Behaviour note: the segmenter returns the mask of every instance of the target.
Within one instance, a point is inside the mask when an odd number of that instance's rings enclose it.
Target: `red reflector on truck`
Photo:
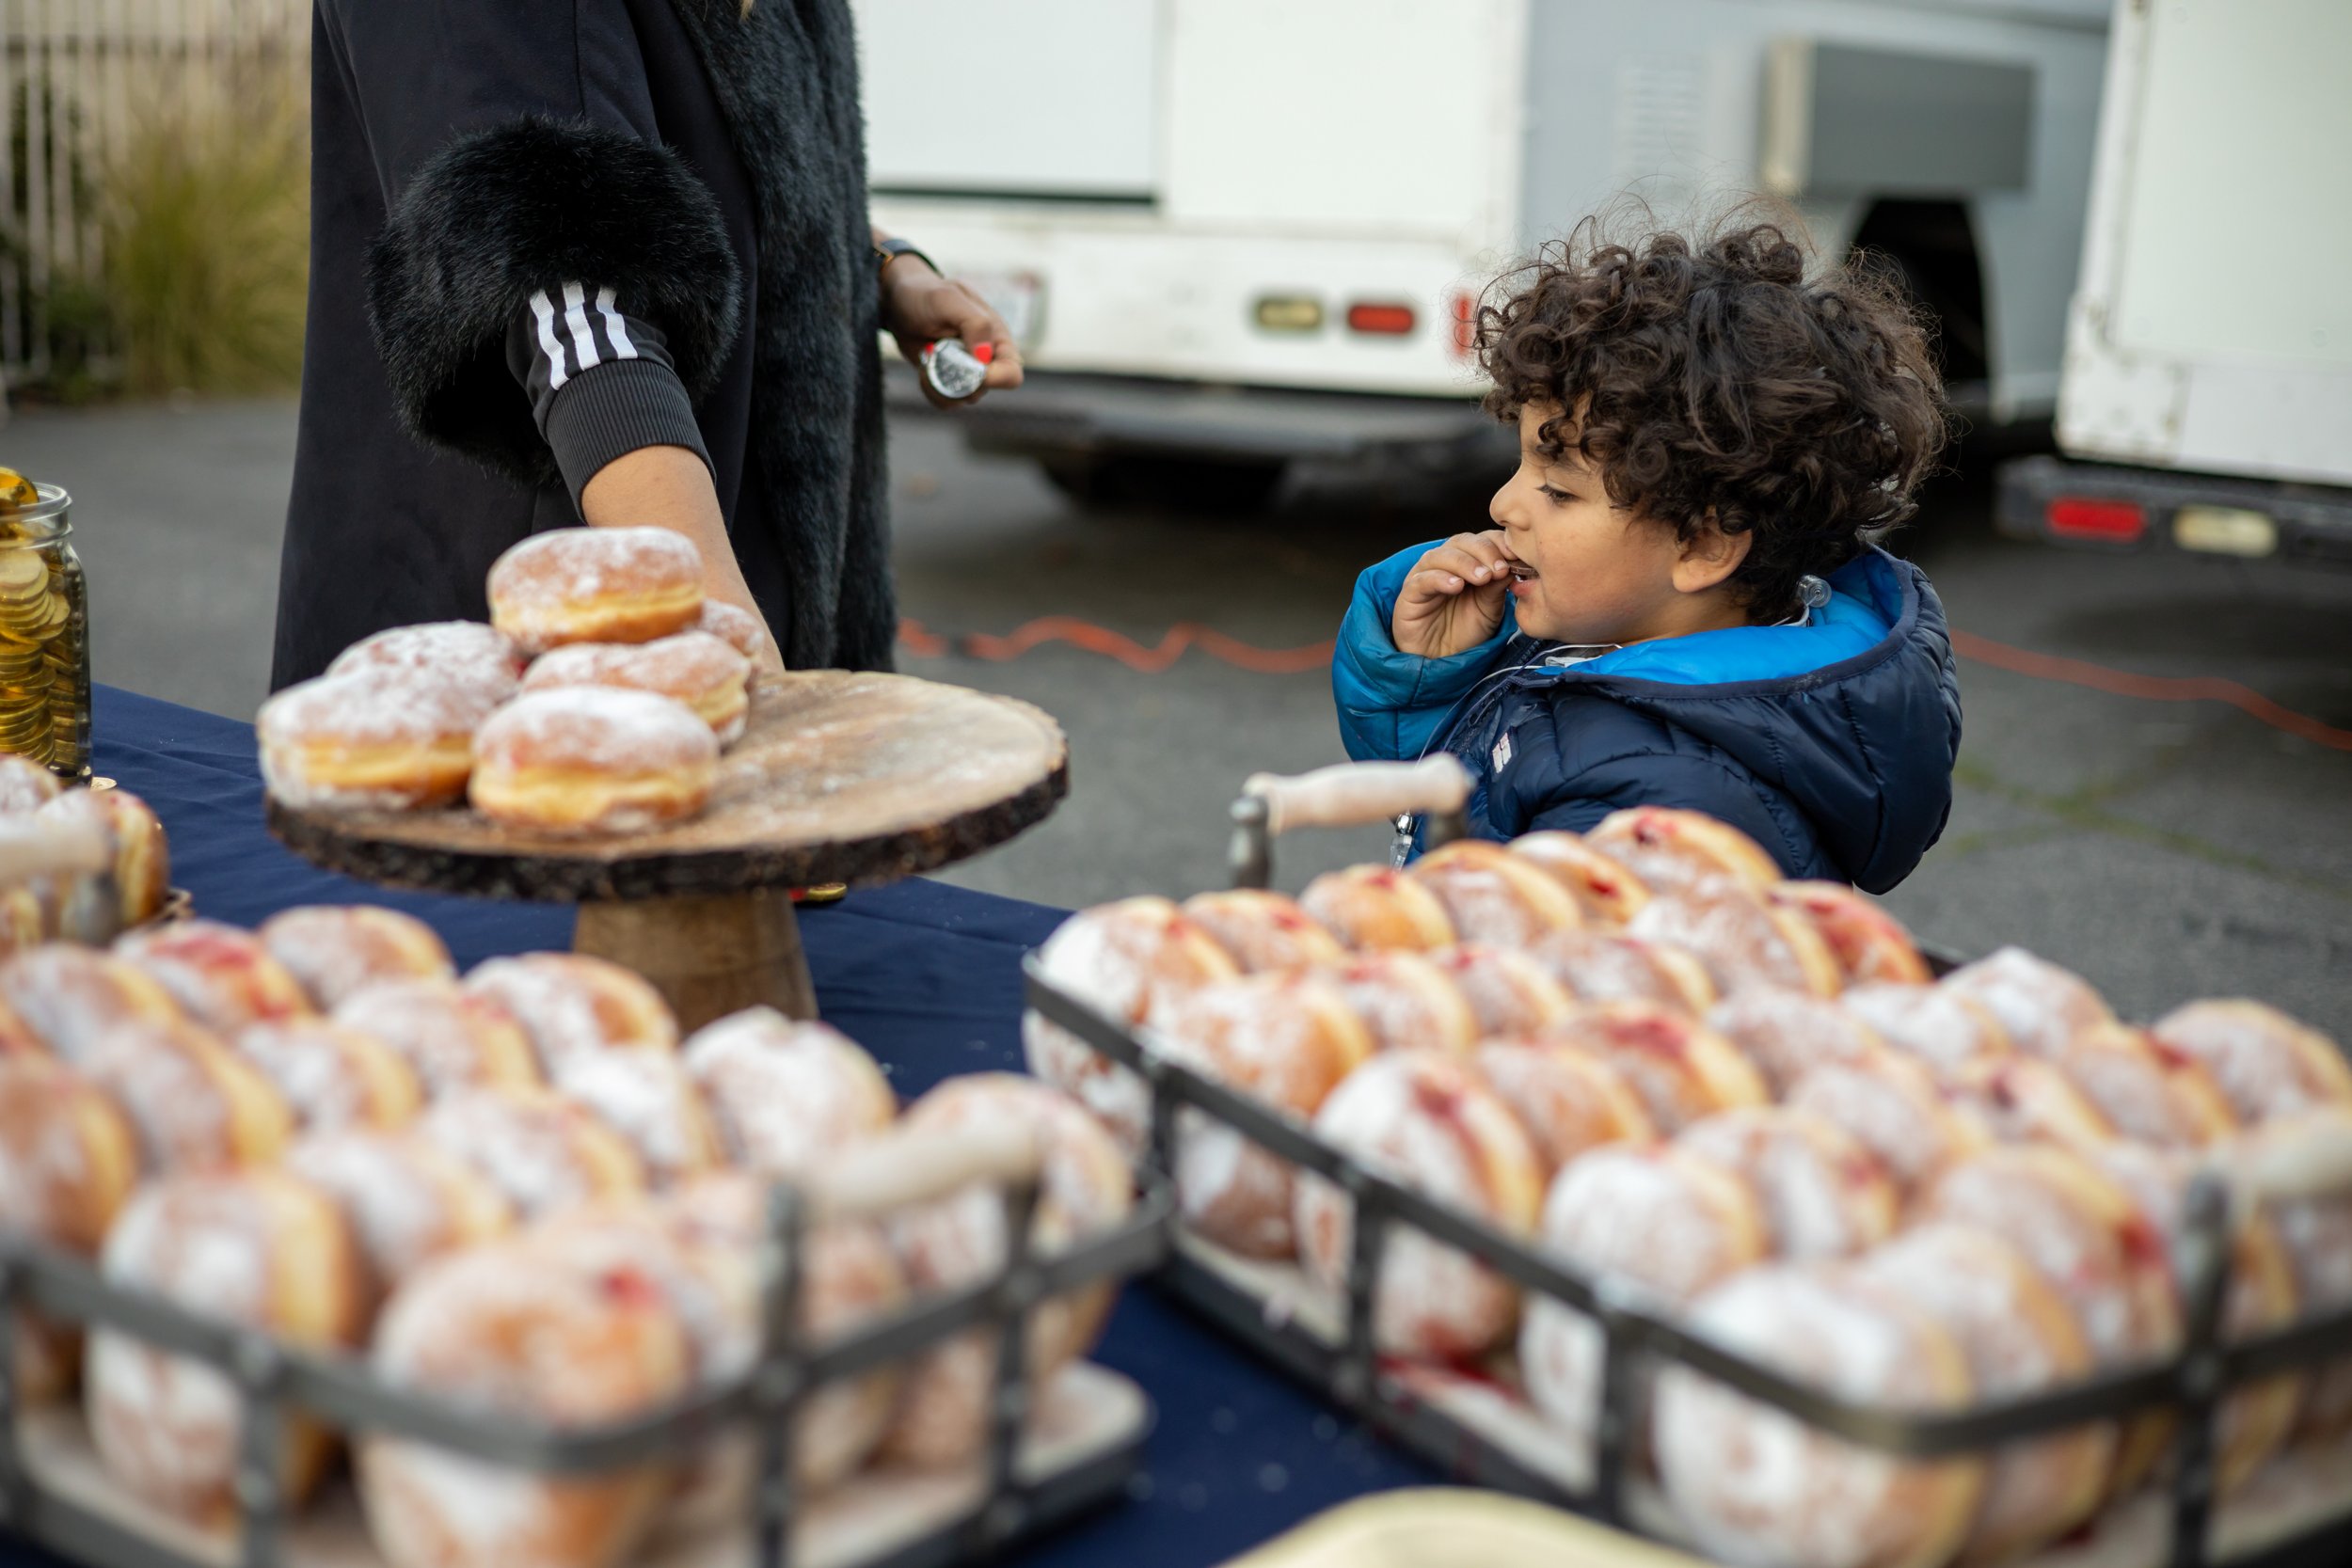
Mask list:
[[[1467,358],[1475,348],[1477,337],[1477,297],[1468,293],[1456,292],[1451,298],[1453,320],[1453,348],[1456,357]]]
[[[1349,306],[1346,320],[1350,331],[1376,335],[1407,335],[1413,331],[1416,324],[1416,311],[1409,304],[1361,302]]]
[[[2137,541],[2146,531],[2148,521],[2145,508],[2134,502],[2064,497],[2051,499],[2044,514],[2050,532],[2063,536],[2120,542]]]

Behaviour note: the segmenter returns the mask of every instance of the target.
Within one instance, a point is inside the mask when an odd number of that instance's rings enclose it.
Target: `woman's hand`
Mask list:
[[[987,344],[991,351],[983,388],[966,399],[952,401],[940,396],[927,378],[918,376],[925,396],[935,407],[953,408],[974,404],[992,389],[1009,389],[1021,386],[1023,374],[1018,349],[1005,322],[968,284],[942,277],[918,256],[902,254],[893,258],[882,273],[882,324],[892,334],[903,357],[920,371],[922,349],[927,342],[943,338],[959,338],[969,349]]]
[[[1502,623],[1511,585],[1511,563],[1517,560],[1502,530],[1455,535],[1423,554],[1406,578],[1391,615],[1391,638],[1399,651],[1427,657],[1445,657],[1471,649],[1494,637]]]
[[[581,488],[580,506],[583,521],[592,527],[657,526],[680,533],[696,546],[704,565],[706,595],[751,612],[766,629],[766,622],[745,582],[725,527],[710,471],[700,455],[685,447],[660,445],[637,449],[607,464]],[[781,676],[786,672],[780,646],[771,630],[755,663],[760,673]]]

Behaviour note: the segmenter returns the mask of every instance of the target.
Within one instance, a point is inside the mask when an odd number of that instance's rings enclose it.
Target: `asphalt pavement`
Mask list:
[[[1929,568],[1957,627],[2012,650],[2081,661],[2089,687],[1963,660],[1966,735],[1953,818],[1943,842],[1887,902],[1922,938],[1965,954],[2014,941],[2083,972],[2129,1014],[2145,1016],[2196,994],[2266,997],[2352,1040],[2352,752],[2301,738],[2217,702],[2156,701],[2099,689],[2123,676],[2220,677],[2327,724],[2352,729],[2352,576],[2162,555],[2093,557],[2010,541],[1991,532],[1990,463],[1979,455],[1939,482],[1901,546]],[[1466,489],[1381,473],[1306,472],[1262,515],[1200,516],[1178,493],[1106,512],[1079,513],[1026,465],[968,456],[946,420],[926,414],[898,417],[891,463],[902,608],[950,650],[901,658],[907,673],[1019,695],[1057,715],[1072,736],[1073,795],[1051,821],[946,875],[969,886],[1069,906],[1146,890],[1181,894],[1222,883],[1224,808],[1247,772],[1300,770],[1342,759],[1324,673],[1259,673],[1193,650],[1154,673],[1057,641],[1000,662],[961,649],[963,635],[1001,636],[1043,617],[1071,617],[1151,648],[1179,623],[1198,623],[1254,649],[1298,649],[1329,637],[1359,567],[1399,547],[1477,523],[1483,502]],[[76,540],[89,569],[98,678],[221,713],[248,717],[265,690],[277,553],[293,445],[293,405],[273,402],[24,412],[0,436],[0,459],[74,491]],[[1278,882],[1295,888],[1318,870],[1383,853],[1383,831],[1305,833],[1278,850]]]

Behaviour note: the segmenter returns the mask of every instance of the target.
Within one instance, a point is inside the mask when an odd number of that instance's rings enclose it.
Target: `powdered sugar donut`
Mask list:
[[[1038,963],[1047,980],[1114,1022],[1130,1028],[1141,1022],[1161,994],[1238,976],[1241,970],[1230,954],[1168,899],[1145,895],[1083,911],[1062,923],[1039,951]],[[1139,1077],[1098,1053],[1076,1036],[1029,1011],[1023,1016],[1023,1050],[1031,1073],[1070,1092],[1104,1123],[1129,1155],[1141,1153],[1151,1113],[1149,1090]]]
[[[752,612],[723,601],[707,598],[700,615],[693,624],[694,629],[719,638],[749,660],[758,661],[768,645],[769,638],[760,618]]]
[[[1932,1319],[1951,1337],[1966,1359],[1979,1402],[2021,1399],[2092,1374],[2093,1357],[2071,1309],[2024,1256],[1991,1230],[1939,1222],[1910,1230],[1858,1261],[1857,1275]],[[1986,1487],[1967,1539],[1965,1557],[1989,1561],[2015,1555],[2061,1537],[2088,1517],[2102,1497],[2117,1438],[2113,1426],[2099,1424],[2005,1446],[1990,1454]]]
[[[497,822],[553,833],[622,833],[644,831],[692,817],[704,809],[715,782],[720,742],[705,721],[681,703],[653,693],[605,687],[570,687],[526,692],[494,713],[473,733],[473,773],[466,793],[476,811]]]
[[[2101,995],[2078,975],[2010,945],[1952,972],[1938,982],[1939,987],[1978,1002],[1995,1017],[2019,1051],[2042,1058],[2053,1054],[2077,1033],[2117,1020]]]
[[[1679,1148],[1741,1176],[1760,1199],[1774,1256],[1795,1259],[1851,1257],[1892,1234],[1899,1212],[1897,1188],[1874,1154],[1833,1122],[1802,1110],[1762,1105],[1723,1112],[1690,1126],[1677,1139]]]
[[[1876,1032],[1884,1042],[1919,1061],[1936,1074],[1965,1072],[1984,1062],[2011,1055],[2013,1050],[2007,1033],[1990,1010],[1966,994],[1939,986],[1873,983],[1851,987],[1838,997],[1839,1005]]]
[[[1773,1096],[1785,1095],[1794,1082],[1813,1068],[1830,1062],[1862,1060],[1885,1049],[1874,1031],[1837,1004],[1806,992],[1759,986],[1736,990],[1706,1014],[1706,1024],[1736,1045],[1761,1074]]]
[[[1458,941],[1505,948],[1524,947],[1552,930],[1581,927],[1584,920],[1575,897],[1550,875],[1497,843],[1465,838],[1422,855],[1406,875],[1435,895],[1446,910]]]
[[[284,911],[262,924],[255,933],[269,953],[297,982],[312,1005],[329,1012],[349,996],[372,985],[401,979],[455,979],[455,970],[445,944],[429,925],[399,911],[374,906],[312,906]]]
[[[1669,1305],[1679,1305],[1765,1257],[1768,1238],[1762,1212],[1749,1187],[1732,1173],[1664,1144],[1622,1144],[1592,1150],[1562,1166],[1546,1197],[1538,1238],[1542,1249],[1589,1275],[1609,1275]],[[1597,1420],[1601,1382],[1599,1330],[1591,1319],[1555,1300],[1540,1297],[1531,1301],[1518,1346],[1529,1397],[1551,1422],[1579,1446],[1590,1444]]]
[[[1508,1234],[1526,1234],[1533,1227],[1541,1198],[1541,1169],[1530,1140],[1509,1110],[1464,1061],[1441,1052],[1404,1051],[1376,1056],[1347,1078],[1325,1102],[1313,1124],[1321,1138],[1397,1180]],[[1375,1297],[1375,1337],[1382,1351],[1419,1358],[1455,1360],[1478,1354],[1511,1332],[1519,1310],[1517,1289],[1479,1261],[1402,1224],[1391,1228],[1384,1248]],[[1328,1291],[1343,1290],[1353,1245],[1353,1204],[1343,1194],[1321,1178],[1299,1178],[1295,1215],[1302,1259],[1311,1276]]]
[[[115,945],[115,955],[152,976],[195,1022],[225,1035],[252,1024],[310,1017],[314,1011],[298,983],[252,933],[215,921],[190,919],[125,934]]]
[[[564,528],[538,533],[507,549],[493,564],[486,582],[494,626],[529,653],[575,642],[643,642],[685,629],[699,620],[704,603],[701,554],[684,535],[664,528]]]
[[[1844,883],[1816,880],[1781,881],[1765,892],[1766,902],[1804,916],[1831,948],[1845,986],[1873,983],[1927,984],[1933,976],[1910,932],[1875,900]]]
[[[477,1410],[573,1430],[650,1413],[688,1391],[693,1375],[692,1348],[673,1306],[643,1267],[623,1260],[597,1271],[549,1266],[525,1238],[480,1246],[437,1259],[405,1283],[380,1320],[372,1354],[375,1371],[397,1386],[435,1393]],[[366,1437],[357,1446],[359,1489],[372,1536],[393,1568],[609,1568],[632,1557],[669,1490],[670,1475],[660,1466],[578,1478],[533,1477],[404,1441]]]
[[[1778,863],[1756,842],[1728,825],[1698,812],[1654,806],[1641,806],[1612,813],[1584,836],[1588,844],[1629,868],[1656,895],[1689,893],[1703,883],[1726,878],[1758,895],[1783,878]]]
[[[834,1224],[819,1227],[803,1240],[800,1330],[807,1343],[821,1346],[901,1307],[909,1295],[905,1275],[880,1231],[867,1225]],[[814,1393],[803,1409],[793,1449],[796,1479],[803,1487],[823,1487],[850,1474],[883,1437],[901,1380],[898,1368],[887,1367],[862,1377],[830,1383]],[[661,1224],[681,1245],[751,1259],[766,1239],[767,1183],[744,1173],[725,1173],[698,1180],[676,1190],[657,1206]],[[755,1455],[746,1441],[723,1439],[703,1464],[690,1469],[668,1522],[675,1529],[739,1525]],[[756,1319],[740,1325],[746,1356],[757,1347]]]
[[[121,929],[147,924],[161,912],[170,895],[170,859],[167,833],[152,809],[129,790],[84,788],[68,792],[41,806],[36,815],[42,822],[82,824],[96,830],[108,847],[110,864],[119,900],[118,908]]]
[[[1346,953],[1337,938],[1286,895],[1264,889],[1238,889],[1197,895],[1183,903],[1183,913],[1222,947],[1248,973],[1268,973],[1343,962]]]
[[[1809,1069],[1791,1085],[1783,1103],[1834,1123],[1875,1154],[1906,1197],[1948,1163],[1990,1146],[1991,1136],[1976,1119],[1948,1104],[1925,1069],[1910,1058],[1883,1052],[1861,1059],[1823,1063]]]
[[[885,1129],[897,1114],[897,1098],[877,1063],[856,1044],[824,1023],[793,1022],[771,1008],[755,1006],[707,1025],[686,1040],[681,1060],[720,1126],[721,1136],[735,1160],[765,1175],[791,1179],[807,1175],[830,1153]]]
[[[526,661],[519,648],[490,625],[466,620],[405,626],[378,632],[348,646],[327,668],[328,676],[349,675],[372,670],[392,670],[434,675],[477,691],[483,714],[514,697]]]
[[[162,1296],[205,1316],[264,1331],[281,1342],[312,1349],[356,1348],[364,1331],[364,1285],[358,1255],[340,1211],[324,1195],[282,1170],[262,1169],[175,1178],[144,1188],[128,1205],[107,1237],[101,1264],[108,1279]],[[111,1330],[93,1335],[87,1388],[91,1434],[103,1464],[128,1491],[151,1504],[211,1524],[230,1517],[242,1401],[224,1374]],[[306,1418],[290,1416],[281,1482],[297,1506],[319,1478],[329,1450],[328,1433]]]
[[[278,692],[263,703],[255,720],[262,771],[270,794],[293,807],[326,811],[403,810],[448,804],[463,797],[472,769],[473,732],[494,708],[477,687],[420,669],[374,668],[304,681]]]
[[[1027,1128],[1041,1143],[1043,1168],[1029,1237],[1032,1249],[1047,1257],[1120,1223],[1134,1206],[1133,1180],[1125,1159],[1105,1131],[1073,1100],[1051,1087],[1010,1073],[984,1073],[948,1079],[909,1107],[903,1130],[920,1135],[981,1125]],[[996,1358],[994,1334],[973,1330],[929,1353],[914,1366],[883,1449],[900,1461],[939,1465],[969,1456],[983,1438]],[[900,1215],[891,1229],[910,1282],[918,1292],[965,1286],[1001,1268],[1008,1240],[1002,1196],[993,1190],[970,1189],[953,1198]],[[1112,1302],[1112,1288],[1100,1286],[1048,1300],[1033,1310],[1028,1321],[1027,1369],[1033,1387],[1092,1346]]]
[[[1975,1460],[1910,1461],[1847,1444],[1678,1366],[1660,1373],[1655,1441],[1661,1478],[1670,1500],[1701,1550],[1726,1562],[1792,1568],[1927,1568],[1945,1561],[1963,1539],[1983,1486],[1984,1465]],[[1849,1400],[1930,1412],[1963,1406],[1973,1388],[1963,1352],[1933,1320],[1838,1265],[1778,1263],[1748,1271],[1708,1291],[1691,1309],[1691,1326],[1720,1344]]]
[[[370,1281],[369,1300],[379,1301],[431,1259],[502,1235],[513,1227],[513,1211],[499,1189],[469,1165],[421,1137],[356,1129],[308,1136],[287,1150],[284,1167],[329,1197],[343,1212]]]
[[[1827,943],[1805,918],[1767,903],[1744,887],[1724,879],[1651,899],[1628,926],[1629,935],[1684,947],[1704,960],[1719,990],[1726,993],[1756,984],[1771,985],[1826,997],[1836,995],[1843,982],[1836,958]]]
[[[151,1173],[203,1170],[270,1163],[281,1152],[293,1131],[293,1114],[269,1079],[206,1033],[183,1022],[163,1025],[124,1025],[102,1037],[79,1065],[91,1083],[110,1096],[128,1117],[139,1142],[142,1164]]]
[[[531,1040],[507,1006],[490,995],[469,992],[451,980],[412,980],[377,983],[355,991],[336,1006],[334,1022],[371,1035],[399,1053],[417,1074],[429,1100],[469,1088],[532,1086],[544,1082]]]
[[[1427,885],[1388,866],[1364,864],[1325,874],[1309,882],[1299,897],[1302,909],[1336,934],[1346,947],[1359,950],[1424,950],[1452,943],[1457,937],[1445,907]]]
[[[84,1061],[100,1037],[122,1025],[168,1025],[181,1022],[181,1009],[168,991],[147,974],[109,955],[70,943],[54,943],[21,951],[0,963],[0,1001],[50,1050],[70,1062]]]
[[[739,739],[748,723],[750,659],[718,637],[691,629],[643,643],[577,643],[549,652],[533,662],[521,682],[526,692],[573,687],[608,687],[649,692],[681,703],[707,723],[723,747]]]
[[[1650,890],[1629,868],[1589,844],[1581,834],[1563,831],[1546,831],[1525,834],[1510,842],[1510,852],[1534,863],[1563,885],[1578,902],[1587,925],[1613,928],[1624,926],[1651,896]]]
[[[11,753],[0,753],[0,816],[29,815],[58,797],[63,786],[61,781],[46,768],[24,757]]]
[[[1259,975],[1206,987],[1178,996],[1154,1011],[1150,1024],[1169,1057],[1304,1121],[1311,1119],[1335,1085],[1374,1052],[1372,1034],[1329,980],[1310,973]],[[1247,1255],[1279,1259],[1292,1255],[1293,1167],[1232,1130],[1189,1109],[1179,1117],[1174,1172],[1182,1213],[1201,1236]]]
[[[1433,951],[1429,959],[1470,1006],[1480,1038],[1536,1033],[1566,1016],[1575,1005],[1575,998],[1540,964],[1521,951],[1465,944]]]
[[[138,1155],[135,1132],[108,1098],[63,1065],[38,1055],[0,1057],[0,1230],[87,1259],[93,1257],[138,1176]],[[16,1397],[33,1404],[56,1400],[70,1386],[79,1351],[79,1333],[70,1325],[22,1313],[16,1322]]]
[[[2098,1367],[2108,1368],[2153,1360],[2175,1350],[2182,1331],[2180,1312],[2162,1240],[2121,1187],[2073,1153],[2049,1146],[2011,1146],[1983,1151],[1945,1169],[1914,1206],[1915,1219],[1952,1221],[1992,1230],[2019,1248],[2073,1309]],[[2168,1417],[2151,1414],[2127,1422],[2111,1486],[2119,1494],[2137,1484],[2159,1449]]]
[[[2236,1119],[2219,1087],[2194,1058],[2163,1046],[2145,1031],[2120,1025],[2101,1025],[2077,1034],[2048,1059],[2104,1115],[2122,1136],[2167,1148],[2196,1148],[2211,1144],[2235,1130]]]
[[[2265,1204],[2264,1212],[2275,1227],[2294,1275],[2301,1311],[2311,1314],[2352,1304],[2352,1196],[2337,1190],[2321,1195],[2274,1198]],[[2297,1164],[2318,1151],[2339,1149],[2352,1144],[2352,1111],[2328,1106],[2267,1120],[2241,1137],[2237,1156],[2267,1164]],[[2326,1440],[2352,1429],[2352,1357],[2326,1363],[2312,1377],[2299,1429],[2299,1435]]]
[[[2068,1077],[2045,1060],[2013,1054],[1946,1073],[1939,1084],[1948,1101],[1975,1120],[1991,1139],[2005,1144],[2051,1144],[2077,1149],[2098,1146],[2118,1136],[2114,1124]]]
[[[314,1018],[248,1026],[234,1037],[235,1053],[261,1070],[281,1093],[298,1128],[313,1132],[357,1127],[393,1128],[408,1122],[421,1109],[424,1098],[415,1072],[395,1050],[371,1035]]]
[[[2273,1222],[2259,1213],[2238,1217],[2233,1226],[2221,1329],[2226,1340],[2241,1340],[2284,1327],[2297,1317],[2299,1301],[2292,1261]],[[2090,1152],[2087,1158],[2122,1187],[2164,1244],[2169,1271],[2178,1278],[2190,1185],[2199,1170],[2199,1158],[2189,1151],[2119,1141]],[[2284,1442],[2295,1425],[2302,1396],[2301,1379],[2289,1374],[2236,1389],[2222,1405],[2217,1479],[2223,1491],[2235,1490]]]
[[[572,1057],[556,1076],[559,1090],[584,1106],[630,1143],[643,1164],[650,1186],[658,1191],[721,1166],[726,1154],[719,1128],[687,1068],[673,1053],[642,1050],[592,1053]]]
[[[1555,933],[1529,949],[1529,955],[1581,1001],[1592,1003],[1629,1001],[1647,1003],[1699,1016],[1714,1005],[1720,994],[1706,966],[1693,953],[1671,943],[1654,942],[1620,934],[1570,931]]]
[[[1349,1006],[1365,1023],[1378,1051],[1431,1049],[1454,1053],[1466,1052],[1477,1041],[1480,1032],[1477,1016],[1466,996],[1438,966],[1421,954],[1400,950],[1365,952],[1327,973]]]
[[[1528,1133],[1545,1177],[1590,1148],[1620,1141],[1645,1142],[1655,1137],[1655,1130],[1639,1096],[1615,1068],[1599,1055],[1537,1037],[1488,1041],[1478,1048],[1472,1062],[1493,1089],[1517,1115]]]
[[[2200,1061],[2221,1088],[2240,1120],[2249,1124],[2326,1105],[2352,1106],[2352,1069],[2339,1046],[2325,1035],[2264,1004],[2243,1000],[2208,1000],[2187,1003],[2157,1022],[2151,1030],[2158,1043]]]
[[[543,1070],[551,1075],[580,1056],[613,1050],[642,1049],[674,1053],[680,1043],[677,1023],[666,1002],[649,983],[621,965],[585,955],[565,953],[534,953],[485,960],[469,972],[462,984],[468,991],[494,999],[518,1022],[536,1052]]]
[[[1763,1077],[1726,1038],[1682,1014],[1651,1005],[1625,1002],[1579,1008],[1548,1031],[1546,1038],[1597,1054],[1614,1067],[1638,1094],[1650,1119],[1661,1134],[1670,1135],[1708,1115],[1740,1106],[1763,1104],[1770,1099]]]
[[[628,1142],[587,1109],[544,1087],[467,1090],[440,1100],[417,1124],[421,1134],[442,1150],[462,1161],[497,1186],[522,1220],[535,1220],[594,1199],[641,1194],[646,1184],[642,1164]]]

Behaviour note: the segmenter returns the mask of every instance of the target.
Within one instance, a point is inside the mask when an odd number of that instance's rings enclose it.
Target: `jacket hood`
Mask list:
[[[1950,804],[1949,779],[1962,734],[1957,678],[1942,606],[1923,572],[1873,547],[1831,577],[1832,600],[1804,626],[1744,627],[1633,645],[1565,669],[1533,666],[1511,677],[1513,684],[1557,683],[1649,715],[1723,751],[1795,802],[1817,829],[1822,847],[1852,882],[1875,892],[1899,882],[1941,833]]]

